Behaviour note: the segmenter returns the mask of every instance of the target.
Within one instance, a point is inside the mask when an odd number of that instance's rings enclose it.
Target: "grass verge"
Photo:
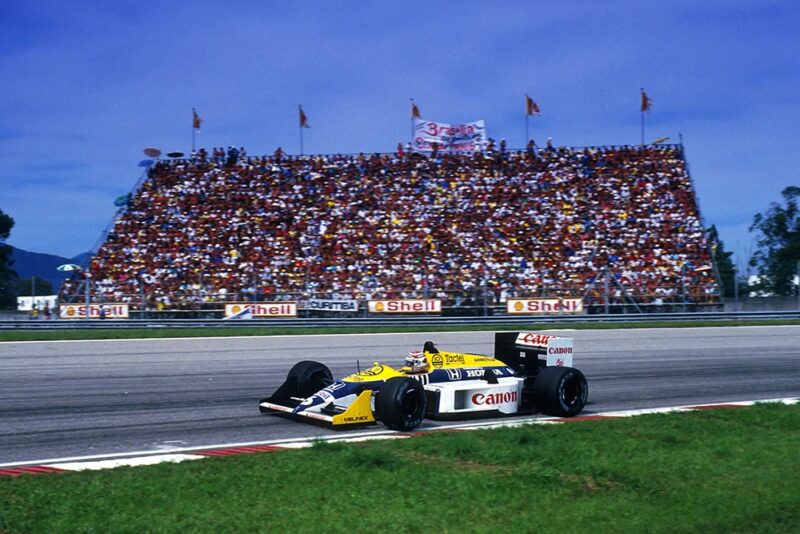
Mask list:
[[[0,342],[27,341],[124,339],[212,337],[290,335],[343,334],[358,333],[387,333],[469,331],[537,330],[573,329],[577,330],[606,329],[665,328],[706,327],[800,325],[800,320],[693,320],[691,321],[667,322],[604,323],[600,322],[572,323],[551,323],[466,325],[426,325],[371,327],[301,327],[263,326],[227,328],[164,328],[112,329],[36,330],[28,331],[4,330],[0,331]]]
[[[754,407],[495,430],[428,434],[413,439],[353,444],[319,444],[309,449],[104,471],[0,479],[0,532],[358,532],[389,529],[400,532],[611,532],[796,532],[800,519],[800,406],[758,405]]]

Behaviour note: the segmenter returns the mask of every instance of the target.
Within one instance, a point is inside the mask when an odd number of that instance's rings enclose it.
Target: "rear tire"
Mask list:
[[[581,412],[588,400],[588,384],[582,372],[577,369],[569,367],[545,367],[540,370],[533,383],[532,394],[537,410],[551,416],[564,417],[574,416]]]
[[[289,372],[287,376],[287,383],[294,383],[293,391],[288,395],[293,397],[308,398],[318,391],[331,384],[333,381],[332,373],[326,365],[315,361],[301,361],[294,365]]]
[[[386,381],[381,388],[375,399],[375,409],[377,417],[390,429],[400,431],[408,431],[417,427],[422,421],[426,410],[427,400],[424,388],[420,382],[408,377],[393,377]]]

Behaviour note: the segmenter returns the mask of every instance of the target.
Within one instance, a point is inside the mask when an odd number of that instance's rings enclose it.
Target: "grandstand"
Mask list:
[[[639,309],[663,309],[671,304],[712,305],[719,302],[719,287],[681,145],[629,147],[552,148],[522,151],[490,151],[466,155],[393,154],[247,157],[230,159],[201,151],[195,159],[159,162],[136,191],[90,263],[93,300],[144,304],[153,310],[196,309],[212,302],[298,300],[309,297],[351,299],[382,298],[440,298],[447,308],[500,305],[512,296],[582,297],[587,305],[634,305]],[[77,277],[62,286],[62,299],[79,303],[84,292]]]

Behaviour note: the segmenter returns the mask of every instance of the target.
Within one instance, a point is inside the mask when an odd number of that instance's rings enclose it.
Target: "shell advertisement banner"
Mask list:
[[[297,302],[259,302],[257,303],[234,303],[225,305],[225,317],[228,318],[241,314],[244,310],[250,310],[253,318],[276,317],[297,317]]]
[[[574,313],[584,313],[582,298],[558,298],[546,299],[548,298],[524,299],[511,298],[507,300],[507,314],[551,314]]]
[[[418,313],[422,314],[429,313],[441,313],[442,309],[442,301],[439,299],[405,299],[401,300],[372,300],[368,301],[368,311],[371,313]]]
[[[89,319],[129,319],[129,304],[117,304],[105,303],[103,304],[89,304]],[[61,319],[87,319],[86,310],[87,306],[84,304],[61,305],[59,315]]]

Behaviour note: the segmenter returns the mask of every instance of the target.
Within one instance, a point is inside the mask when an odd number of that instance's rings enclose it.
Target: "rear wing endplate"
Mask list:
[[[502,361],[519,372],[528,375],[538,372],[538,367],[553,366],[573,367],[573,339],[530,332],[504,332],[495,334],[495,358]]]

